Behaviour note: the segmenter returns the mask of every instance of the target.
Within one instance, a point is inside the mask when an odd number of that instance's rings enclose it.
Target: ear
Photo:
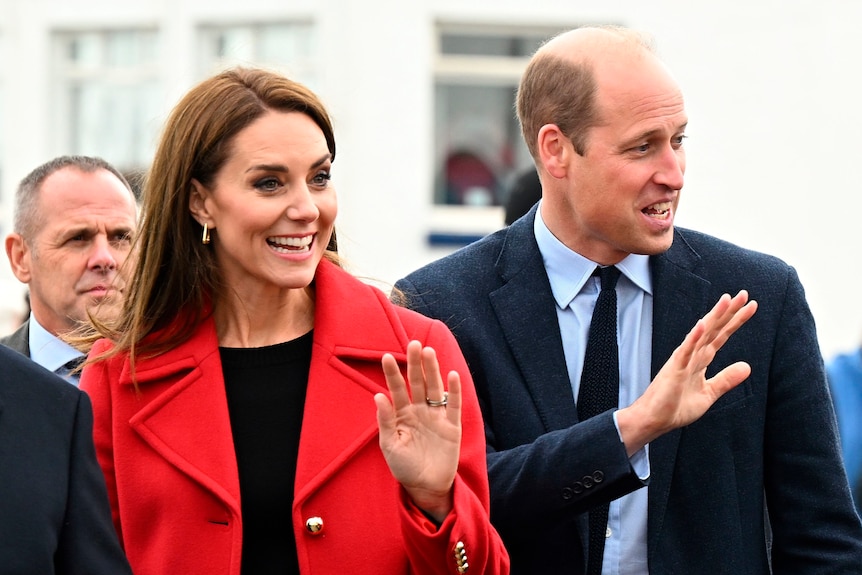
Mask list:
[[[8,259],[13,273],[18,280],[23,283],[29,283],[31,279],[31,250],[21,235],[13,232],[8,235],[5,241],[5,246]]]
[[[539,131],[537,137],[537,151],[542,165],[547,173],[553,177],[560,179],[566,176],[572,156],[575,152],[574,147],[570,139],[564,135],[556,124],[545,124]]]
[[[207,208],[207,200],[210,195],[210,191],[198,181],[195,179],[191,180],[192,190],[189,199],[189,211],[198,223],[202,225],[206,222],[211,230],[215,227]]]

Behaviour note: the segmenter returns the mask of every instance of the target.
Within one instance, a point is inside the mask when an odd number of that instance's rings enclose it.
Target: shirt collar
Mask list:
[[[51,371],[55,371],[69,361],[83,355],[81,352],[47,331],[35,318],[31,312],[29,320],[29,343],[31,360]]]
[[[598,264],[570,249],[557,239],[547,227],[542,218],[540,202],[534,222],[534,233],[550,283],[553,296],[561,309],[566,309],[581,290]],[[651,295],[652,291],[651,277],[649,271],[649,255],[630,254],[616,265],[624,276],[642,290]]]

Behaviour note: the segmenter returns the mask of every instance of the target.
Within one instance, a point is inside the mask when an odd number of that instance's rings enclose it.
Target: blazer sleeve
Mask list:
[[[459,567],[469,567],[469,572],[489,575],[509,573],[509,557],[498,534],[490,522],[489,509],[489,488],[486,466],[484,433],[477,397],[467,365],[453,336],[441,322],[434,321],[424,344],[433,347],[437,353],[442,374],[454,370],[460,374],[462,389],[462,438],[459,465],[454,485],[454,509],[438,528],[412,505],[402,488],[402,532],[410,562],[415,572],[420,574],[467,573],[466,569],[459,571]],[[440,557],[446,557],[445,562],[441,563]]]
[[[108,500],[105,493],[105,483],[97,461],[93,443],[93,416],[90,402],[86,394],[81,393],[79,397],[71,440],[69,493],[67,503],[67,512],[55,557],[55,573],[69,575],[113,575],[132,574],[120,545],[112,524]]]
[[[847,479],[841,459],[838,434],[813,319],[805,299],[803,289],[795,272],[789,268],[784,297],[778,315],[775,346],[769,374],[770,384],[767,405],[764,457],[764,484],[773,536],[772,563],[774,573],[859,573],[862,568],[862,525],[852,506]]]

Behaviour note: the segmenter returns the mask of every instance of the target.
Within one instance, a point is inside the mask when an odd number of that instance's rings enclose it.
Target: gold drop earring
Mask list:
[[[203,224],[202,240],[202,244],[206,245],[211,243],[211,237],[207,222]]]

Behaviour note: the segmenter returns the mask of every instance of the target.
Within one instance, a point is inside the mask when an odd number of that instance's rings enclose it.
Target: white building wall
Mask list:
[[[679,0],[632,1],[510,0],[293,0],[161,0],[157,1],[77,0],[0,0],[0,170],[0,232],[7,234],[11,223],[11,196],[18,181],[34,166],[66,150],[55,149],[51,111],[57,98],[52,66],[51,32],[58,30],[151,26],[161,33],[161,116],[151,120],[159,125],[180,95],[199,79],[195,36],[198,25],[231,22],[267,22],[297,19],[314,22],[318,41],[315,88],[329,106],[336,128],[338,151],[334,174],[340,201],[338,228],[341,248],[353,272],[385,285],[451,250],[429,247],[426,235],[442,222],[455,228],[482,234],[502,225],[501,208],[447,211],[432,207],[434,76],[437,22],[558,26],[612,21],[653,32],[660,52],[684,88],[690,117],[687,179],[677,222],[781,257],[796,267],[807,290],[826,356],[857,344],[862,336],[862,304],[856,293],[862,277],[862,261],[857,255],[862,197],[859,191],[857,134],[862,126],[862,83],[857,62],[862,52],[862,37],[856,29],[862,18],[862,4],[851,0],[726,0],[717,4]],[[0,325],[11,322],[24,292],[5,265],[0,265]]]

